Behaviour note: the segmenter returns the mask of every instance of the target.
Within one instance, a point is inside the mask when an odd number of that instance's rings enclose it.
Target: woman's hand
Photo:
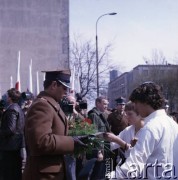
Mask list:
[[[115,141],[117,138],[117,136],[112,133],[106,132],[108,133],[104,133],[103,135],[104,139],[110,142],[115,142]]]
[[[138,140],[138,138],[134,137],[131,141],[130,143],[133,148]]]

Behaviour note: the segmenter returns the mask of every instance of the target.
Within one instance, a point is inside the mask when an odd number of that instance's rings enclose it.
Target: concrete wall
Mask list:
[[[69,68],[69,0],[0,0],[0,83],[1,93],[3,94],[6,90],[10,88],[10,76],[14,77],[13,78],[13,85],[16,81],[17,63],[18,50],[21,52],[21,66],[20,70],[21,76],[21,92],[25,91],[28,87],[29,65],[32,58],[33,82],[33,91],[35,94],[36,88],[36,72],[39,71],[40,83],[40,90],[44,89],[43,88],[43,73],[40,72],[43,70],[55,70],[61,68]]]

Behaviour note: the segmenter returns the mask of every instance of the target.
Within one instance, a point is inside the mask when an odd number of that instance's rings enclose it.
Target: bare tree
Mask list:
[[[145,62],[147,62],[148,65],[150,65],[150,69],[148,75],[146,76],[142,76],[140,80],[142,81],[143,79],[147,81],[153,81],[161,85],[164,94],[166,98],[169,102],[170,107],[170,111],[171,111],[176,108],[175,107],[176,102],[178,99],[178,88],[177,90],[178,84],[178,67],[177,65],[169,64],[162,52],[157,50],[154,50],[152,54],[152,58],[151,59],[147,58],[144,58]],[[165,67],[166,65],[166,69]]]
[[[143,57],[144,60],[146,64],[153,65],[158,65],[159,64],[166,65],[167,63],[166,59],[162,51],[155,49],[152,51],[152,57],[151,58]]]
[[[96,55],[95,42],[94,44],[91,40],[85,41],[86,40],[82,41],[81,40],[80,36],[79,38],[74,38],[74,39],[71,45],[70,56],[70,62],[71,70],[74,65],[75,67],[76,73],[79,73],[79,77],[82,97],[86,97],[92,99],[96,97]],[[108,79],[109,75],[109,70],[111,70],[113,66],[111,63],[110,54],[111,50],[111,44],[107,44],[103,49],[99,49],[99,62],[98,60],[99,66],[99,85],[101,88],[107,88]]]

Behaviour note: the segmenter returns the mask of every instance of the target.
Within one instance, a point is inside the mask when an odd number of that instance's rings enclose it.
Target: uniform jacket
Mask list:
[[[128,121],[126,120],[127,119],[122,116],[124,115],[120,115],[122,114],[116,110],[117,111],[115,111],[110,114],[109,113],[108,120],[107,118],[109,124],[111,128],[111,132],[112,132],[116,135],[117,135],[128,126]]]
[[[66,136],[68,127],[66,118],[58,103],[51,97],[45,92],[41,92],[38,97],[33,103],[30,108],[27,114],[25,121],[25,136],[27,152],[27,160],[25,168],[23,175],[23,180],[55,180],[64,179],[65,170],[64,159],[64,154],[72,153],[74,149],[74,142],[72,137]]]

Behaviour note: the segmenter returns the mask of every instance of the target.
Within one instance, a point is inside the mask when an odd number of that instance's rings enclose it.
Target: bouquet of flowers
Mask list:
[[[86,136],[85,140],[81,141],[87,145],[87,148],[85,148],[85,153],[91,154],[93,149],[97,149],[99,150],[103,149],[106,151],[110,151],[110,149],[108,146],[109,144],[110,143],[103,140],[103,133],[101,132],[97,133],[97,131],[96,127],[92,122],[90,119],[87,118],[83,120],[73,121],[69,121],[69,135],[72,136]],[[74,153],[74,155],[84,154],[83,149],[81,149]]]
[[[92,124],[92,121],[90,119],[86,118],[84,120],[70,121],[69,122],[69,135],[71,136],[75,136],[88,135],[96,133],[96,128],[94,124]]]

